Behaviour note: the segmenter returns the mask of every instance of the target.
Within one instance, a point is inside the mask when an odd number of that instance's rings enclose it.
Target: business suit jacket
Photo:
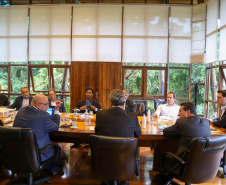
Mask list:
[[[86,105],[86,99],[82,99],[84,100],[79,100],[77,105],[76,105],[74,109],[78,109],[83,106]],[[98,110],[102,108],[101,107],[98,101],[92,99],[92,105],[96,107]],[[86,109],[89,111],[93,111],[96,115],[96,111],[91,110],[90,107]],[[86,111],[84,110],[80,110],[81,113],[84,113]]]
[[[176,123],[173,125],[163,130],[163,135],[166,136],[174,138],[179,140],[179,146],[176,155],[182,158],[186,161],[188,152],[188,149],[194,137],[210,137],[211,135],[210,131],[209,122],[207,119],[198,117],[199,116],[190,116],[192,117],[185,118],[181,118],[177,119]],[[174,171],[175,174],[180,175],[182,171],[183,165],[180,164],[177,160],[173,159],[169,156],[166,156],[166,158],[164,162],[164,168],[168,171]]]
[[[59,112],[66,112],[63,100],[59,99],[55,99],[58,100],[60,100],[62,103],[63,101],[63,103],[59,109]],[[51,101],[52,100],[48,99],[49,103],[49,108],[51,105]]]
[[[125,109],[126,112],[135,112],[134,107],[134,105],[132,101],[126,100]]]
[[[95,134],[100,135],[118,137],[139,137],[141,134],[141,130],[136,113],[128,113],[124,110],[119,107],[114,107],[107,109],[98,111],[96,117],[96,121]]]
[[[8,108],[12,108],[12,109],[16,108],[16,110],[19,110],[22,106],[23,100],[23,96],[18,96],[15,100],[15,102],[11,105],[8,106]],[[32,96],[29,96],[29,105],[30,105],[33,98]]]
[[[177,119],[175,124],[163,130],[163,135],[166,136],[174,138],[179,139],[179,147],[177,151],[177,155],[181,157],[185,156],[187,152],[193,138],[198,137],[209,137],[211,136],[209,122],[207,119],[198,117],[199,116],[190,116],[192,117],[185,118],[181,118]]]
[[[222,117],[217,118],[215,121],[214,120],[212,124],[218,127],[225,128],[226,128],[226,112],[225,110],[222,116]]]
[[[28,106],[26,107],[22,107],[18,112],[15,118],[14,124],[13,127],[15,127],[30,128],[34,130],[39,148],[40,149],[49,144],[50,144],[54,143],[49,139],[49,132],[58,130],[60,122],[60,116],[56,114],[53,115],[52,120],[50,117],[48,113],[44,111],[36,109],[36,108],[32,106]],[[51,147],[42,154],[40,155],[41,159],[41,161],[44,161],[48,159],[53,156],[54,156],[54,149],[55,148]]]
[[[9,102],[8,104],[8,98],[4,95],[0,94],[0,106],[8,106]]]

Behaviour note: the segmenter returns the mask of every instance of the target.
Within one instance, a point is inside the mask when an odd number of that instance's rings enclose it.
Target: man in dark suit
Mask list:
[[[125,109],[126,112],[135,112],[134,107],[133,101],[130,101],[128,100],[129,96],[129,91],[127,90],[123,90],[124,94],[126,98]]]
[[[124,94],[122,90],[117,89],[113,89],[109,95],[109,97],[111,108],[104,110],[98,111],[96,117],[96,121],[95,134],[100,135],[110,136],[121,137],[139,137],[141,134],[141,130],[136,113],[127,113],[125,110],[125,105],[126,99]]]
[[[86,109],[89,111],[93,111],[95,114],[99,109],[100,111],[101,107],[98,101],[92,99],[92,97],[94,93],[94,89],[91,87],[87,87],[85,91],[86,93],[86,99],[80,100],[78,102],[74,109],[76,109],[80,111],[78,112],[84,113]]]
[[[49,89],[48,92],[49,100],[48,98],[49,103],[49,107],[52,106],[56,106],[56,100],[57,102],[55,90],[53,89]],[[65,107],[63,101],[64,100],[60,100],[62,103],[61,107],[59,108],[59,112],[66,112]]]
[[[20,109],[17,114],[15,118],[14,124],[13,127],[32,128],[34,131],[36,136],[39,149],[43,148],[44,147],[49,144],[50,144],[54,143],[49,139],[49,132],[58,130],[60,122],[59,108],[62,104],[62,102],[57,100],[56,103],[55,109],[55,113],[51,119],[49,115],[46,111],[48,109],[49,105],[49,104],[48,100],[46,96],[41,94],[36,94],[31,102],[31,106],[27,106]],[[59,147],[58,160],[46,168],[52,175],[54,175],[59,172],[62,167],[62,165],[60,161],[60,149]],[[44,161],[54,156],[54,149],[55,148],[51,147],[42,154],[40,155],[41,161]]]
[[[169,137],[175,138],[175,139],[179,140],[179,147],[176,154],[177,155],[185,160],[188,152],[188,149],[191,143],[193,138],[198,137],[210,137],[211,135],[210,130],[209,123],[207,119],[198,117],[196,114],[196,109],[194,104],[190,102],[185,102],[180,104],[181,105],[178,116],[180,117],[176,122],[175,124],[163,130],[163,135]],[[179,175],[181,171],[182,166],[177,164],[170,156],[166,156],[167,158],[164,163],[164,166],[167,170],[176,172]],[[171,177],[167,174],[162,175],[164,174],[161,171],[160,176],[160,183],[163,184],[168,184],[168,179],[169,181]]]
[[[136,113],[131,112],[127,113],[125,110],[125,105],[126,99],[123,91],[118,89],[113,89],[109,95],[110,104],[111,108],[104,110],[97,111],[96,118],[95,134],[100,135],[116,137],[139,137],[141,134],[141,127],[140,127]],[[137,160],[137,170],[139,170],[139,160]],[[120,184],[126,184],[126,182],[120,182]],[[102,182],[102,184],[107,184],[103,182]],[[138,152],[139,154],[139,150],[138,148]]]
[[[31,96],[29,96],[29,91],[27,87],[21,87],[21,90],[22,96],[18,96],[15,101],[12,105],[7,106],[8,108],[12,108],[12,109],[16,108],[16,110],[18,110],[22,107],[25,107],[30,105],[33,97]]]
[[[4,95],[1,94],[1,85],[0,88],[0,106],[8,106],[9,102],[8,104],[8,98]]]
[[[221,115],[220,117],[215,119],[216,120],[209,120],[209,122],[213,124],[215,126],[223,128],[226,128],[226,90],[220,90],[219,92],[218,90],[217,100],[218,106],[221,106]]]

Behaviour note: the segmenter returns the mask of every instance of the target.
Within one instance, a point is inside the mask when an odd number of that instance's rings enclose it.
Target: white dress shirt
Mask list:
[[[161,104],[161,106],[160,104],[155,112],[158,116],[166,116],[173,117],[177,117],[179,112],[180,106],[179,106],[175,104],[174,104],[171,106],[167,104]]]
[[[29,106],[29,98],[23,98],[22,107],[24,107]]]
[[[53,102],[51,99],[51,106],[56,106],[56,101]]]

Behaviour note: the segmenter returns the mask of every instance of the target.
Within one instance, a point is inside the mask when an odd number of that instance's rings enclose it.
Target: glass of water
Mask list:
[[[92,125],[91,122],[91,118],[88,118],[87,121],[87,125]]]

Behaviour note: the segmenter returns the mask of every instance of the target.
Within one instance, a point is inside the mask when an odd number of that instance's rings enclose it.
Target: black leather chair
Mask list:
[[[166,100],[162,99],[155,99],[154,102],[154,106],[155,112],[160,104],[165,104],[168,102]]]
[[[131,180],[134,176],[136,172],[136,157],[137,143],[137,139],[135,138],[110,137],[105,136],[91,135],[90,137],[91,155],[91,159],[92,163],[91,167],[94,174],[98,179],[107,181],[111,181],[111,183],[116,185],[118,181],[122,181]]]
[[[188,151],[187,156],[187,160],[186,161],[172,153],[168,152],[164,153],[161,157],[160,165],[162,170],[167,172],[169,173],[174,177],[180,180],[181,181],[185,182],[185,185],[204,183],[209,181],[215,177],[218,171],[218,169],[222,154],[225,149],[226,141],[226,137],[224,136],[217,136],[219,137],[199,138],[194,138],[194,139]],[[180,169],[180,173],[175,173],[175,171],[170,171],[166,169],[166,164],[167,158],[170,156],[177,161],[178,161],[178,166],[181,170]],[[172,180],[171,184],[178,184]]]
[[[27,174],[27,184],[31,185],[32,184],[39,184],[43,182],[50,183],[50,177],[46,177],[39,179],[34,182],[33,179],[33,174],[36,174],[53,162],[57,160],[57,152],[58,148],[54,145],[48,145],[39,151],[36,138],[33,130],[28,128],[5,127],[1,126],[0,129],[0,145],[2,150],[2,154],[3,164],[6,169],[10,170],[14,173],[20,173]],[[49,148],[55,146],[55,156],[43,162],[40,162],[40,154]]]
[[[143,114],[147,115],[147,108],[148,104],[147,100],[133,100],[134,108],[134,110],[138,116],[143,116]]]
[[[226,149],[223,153],[223,157],[221,159],[220,167],[224,168],[223,169],[223,175],[222,173],[221,177],[224,178],[226,177]]]

